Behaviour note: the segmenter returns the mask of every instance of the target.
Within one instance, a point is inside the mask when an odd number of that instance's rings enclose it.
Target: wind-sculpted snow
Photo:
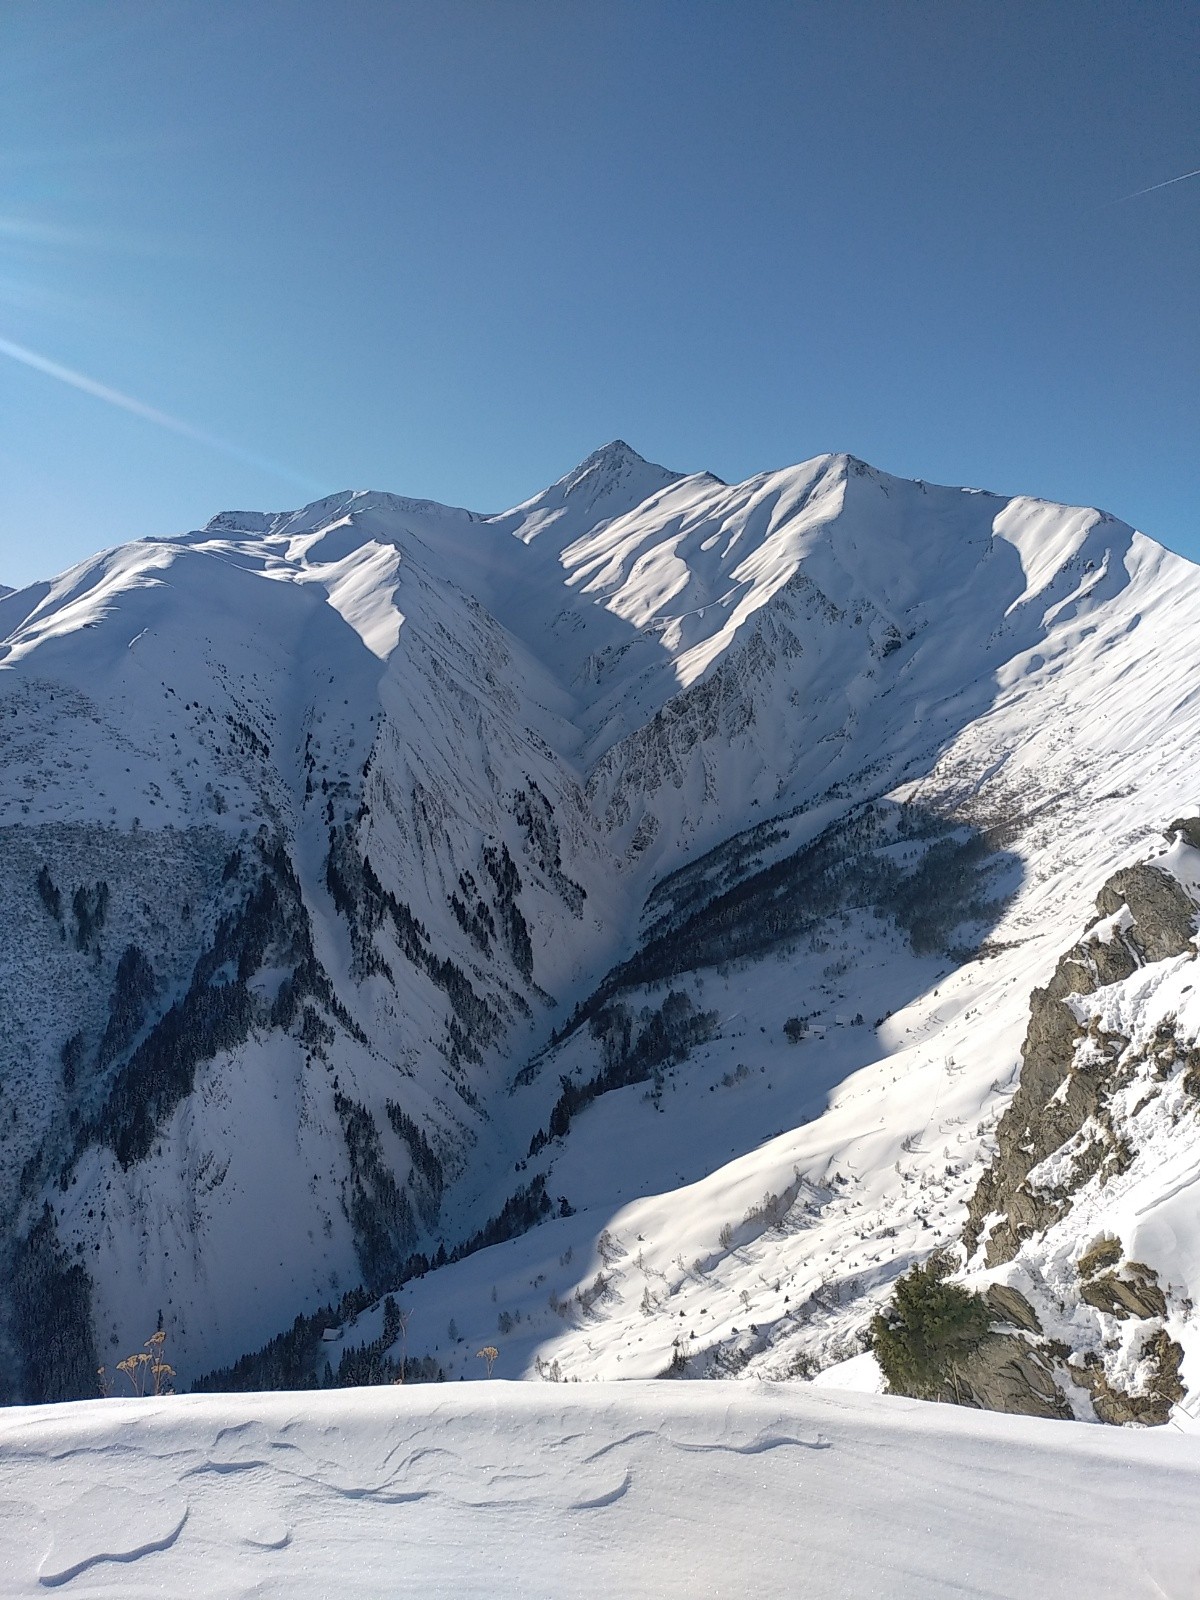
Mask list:
[[[53,1592],[130,1600],[166,1594],[211,1600],[253,1595],[309,1600],[328,1595],[580,1600],[618,1595],[644,1600],[752,1593],[776,1600],[802,1592],[819,1600],[927,1600],[950,1593],[1053,1600],[1083,1592],[1100,1600],[1192,1594],[1200,1577],[1200,1543],[1194,1513],[1200,1470],[1197,1442],[1161,1432],[1116,1438],[1101,1431],[794,1387],[595,1385],[568,1391],[495,1383],[484,1390],[380,1389],[319,1396],[196,1397],[159,1401],[95,1403],[7,1414],[0,1424],[0,1595],[14,1599]]]
[[[811,1372],[857,1352],[864,1324],[901,1270],[956,1234],[1017,1070],[1029,988],[1045,979],[1103,881],[1172,818],[1195,809],[1199,572],[1102,512],[900,480],[835,454],[734,485],[654,466],[617,440],[517,508],[489,515],[378,492],[344,492],[291,512],[222,512],[204,530],[123,546],[0,602],[0,1063],[0,1257],[25,1300],[68,1319],[51,1367],[120,1360],[163,1319],[182,1378],[232,1363],[305,1317],[297,1382],[322,1378],[321,1333],[345,1325],[329,1362],[381,1338],[382,1310],[365,1302],[391,1285],[411,1312],[406,1351],[428,1373],[480,1376],[474,1349],[498,1342],[501,1371],[565,1376]],[[0,1309],[0,1391],[14,1397],[69,1392],[41,1372],[12,1302]],[[891,818],[862,850],[852,840],[870,819]]]

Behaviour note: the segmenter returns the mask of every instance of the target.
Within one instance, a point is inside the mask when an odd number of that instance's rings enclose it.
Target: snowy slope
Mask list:
[[[573,947],[553,938],[557,922],[582,923],[586,890],[533,862],[532,816],[565,835],[575,867],[597,880],[604,853],[581,823],[582,793],[548,742],[569,743],[553,705],[559,693],[471,599],[433,580],[391,542],[345,538],[342,502],[287,519],[271,537],[234,538],[225,517],[212,535],[127,547],[63,577],[8,635],[7,816],[14,835],[10,968],[7,1088],[14,1104],[8,1207],[20,1207],[39,1173],[13,1191],[31,1147],[41,1171],[73,1166],[59,1234],[105,1260],[94,1321],[118,1345],[123,1328],[173,1311],[184,1356],[208,1364],[268,1335],[304,1301],[337,1296],[364,1276],[361,1232],[348,1218],[346,1133],[335,1097],[373,1108],[385,1173],[409,1166],[403,1143],[385,1117],[389,1100],[418,1122],[452,1178],[483,1117],[471,1072],[506,1027],[526,1028],[553,988],[570,981],[599,919],[593,916]],[[235,916],[274,840],[284,841],[328,1002],[305,1028],[271,1028],[269,1011],[296,953],[264,951],[250,980],[266,1010],[237,1051],[201,1051],[198,1080],[161,1128],[166,1135],[131,1164],[111,1139],[87,1137],[87,1119],[102,1118],[121,1059],[102,1060],[105,1022],[119,999],[119,959],[134,945],[153,969],[148,1017],[180,994],[222,914]],[[341,924],[329,899],[335,840],[357,872],[369,859],[404,917],[375,938]],[[527,918],[487,938],[487,962],[453,918],[449,902],[469,873],[486,919],[510,909],[480,860],[487,848],[519,879]],[[412,1194],[393,1201],[387,1242],[399,1260],[422,1239],[436,1207],[410,1183]],[[69,911],[73,885],[107,884],[106,928],[88,942]],[[69,908],[54,917],[33,889],[43,865]],[[385,527],[426,513],[389,502],[374,513]],[[69,1085],[59,1057],[78,1034],[82,1057]],[[526,830],[511,813],[517,793],[525,794]],[[216,1260],[224,1263],[216,1296],[206,1290]],[[36,830],[20,824],[37,793]],[[200,1293],[202,1332],[188,1313]]]
[[[1020,1600],[1086,1594],[1118,1600],[1194,1593],[1200,1580],[1200,1539],[1193,1510],[1200,1485],[1200,1444],[1169,1431],[1135,1435],[794,1387],[597,1385],[568,1391],[494,1383],[485,1389],[385,1388],[316,1396],[192,1397],[37,1408],[0,1417],[0,1483],[5,1507],[0,1595],[29,1596],[51,1589],[91,1596],[275,1596],[572,1597],[814,1596],[818,1600],[975,1595]]]
[[[505,1375],[804,1374],[849,1354],[897,1272],[958,1232],[1016,1075],[1030,992],[1076,935],[1101,881],[1198,799],[1193,764],[1200,710],[1188,673],[1200,647],[1200,572],[1105,513],[897,480],[843,454],[730,485],[653,466],[616,441],[524,505],[490,516],[381,493],[343,493],[292,513],[223,513],[199,533],[125,546],[0,603],[1,990],[0,1211],[13,1267],[0,1359],[10,1395],[81,1392],[89,1367],[137,1348],[162,1313],[184,1378],[224,1364],[365,1281],[374,1295],[404,1283],[409,1355],[465,1375],[481,1342],[499,1343]],[[39,1387],[28,1307],[56,1307],[74,1353],[58,1386]],[[414,1279],[427,1258],[467,1241],[491,1219],[529,1232]],[[378,1305],[335,1344],[379,1339]]]
[[[958,1234],[964,1206],[989,1156],[992,1122],[1013,1088],[1031,986],[1043,980],[1089,907],[1099,882],[1196,796],[1189,744],[1197,732],[1185,665],[1195,637],[1196,577],[1190,567],[1102,517],[1023,503],[989,511],[999,527],[994,563],[1019,557],[993,637],[978,626],[979,606],[929,618],[942,637],[910,671],[943,672],[947,696],[892,723],[911,752],[953,716],[963,730],[927,755],[920,780],[891,788],[916,809],[975,822],[994,843],[994,913],[972,931],[987,959],[961,963],[936,951],[918,955],[877,915],[847,906],[805,938],[784,940],[753,962],[686,958],[671,980],[618,993],[637,1012],[677,986],[719,1017],[719,1034],[658,1077],[594,1101],[535,1161],[579,1215],[407,1288],[415,1346],[469,1376],[473,1345],[496,1338],[512,1366],[568,1377],[740,1371],[777,1376],[807,1372],[853,1350],[870,1313],[902,1268]],[[515,1092],[554,1099],[563,1070],[586,1082],[603,1066],[601,1046],[582,1028]],[[792,847],[847,810],[848,790],[787,821],[786,846],[760,831],[746,848],[752,867]],[[860,762],[857,793],[885,790],[888,773],[870,769],[889,726],[876,711],[858,743],[841,742],[842,771]],[[663,887],[654,910],[704,899],[696,877],[723,890],[742,868],[736,851]],[[963,673],[962,658],[1027,642],[1040,632],[1042,642],[981,681]],[[810,1036],[791,1046],[782,1024],[797,1012],[811,1019]],[[781,707],[771,722],[776,753],[788,732]],[[452,1319],[463,1343],[456,1362],[443,1331]],[[962,707],[986,696],[992,702],[974,719]],[[902,574],[893,570],[886,584],[903,595]]]

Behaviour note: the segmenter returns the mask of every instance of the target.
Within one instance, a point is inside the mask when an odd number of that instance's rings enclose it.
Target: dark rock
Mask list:
[[[1128,906],[1130,926],[1116,929],[1107,939],[1087,935],[1060,959],[1049,985],[1032,993],[1020,1084],[997,1129],[997,1155],[969,1203],[964,1240],[970,1254],[977,1250],[987,1225],[986,1262],[991,1267],[1015,1256],[1022,1242],[1068,1213],[1075,1193],[1091,1177],[1125,1170],[1135,1156],[1110,1111],[1111,1098],[1148,1064],[1160,1079],[1184,1066],[1184,1087],[1200,1096],[1200,1059],[1195,1046],[1177,1037],[1174,1017],[1164,1019],[1144,1052],[1130,1052],[1127,1038],[1087,1027],[1088,1050],[1077,1050],[1085,1034],[1067,1001],[1128,977],[1143,964],[1166,960],[1192,950],[1197,908],[1177,880],[1158,867],[1142,864],[1113,874],[1097,897],[1098,922]],[[1093,1349],[1066,1369],[1070,1379],[1088,1390],[1097,1417],[1110,1424],[1162,1425],[1185,1392],[1179,1374],[1183,1351],[1161,1325],[1168,1303],[1153,1267],[1123,1261],[1120,1240],[1102,1237],[1077,1262],[1082,1303],[1123,1321],[1133,1317],[1149,1324],[1140,1356],[1152,1370],[1142,1394],[1132,1395],[1111,1384],[1101,1355]],[[1055,1357],[1070,1357],[1067,1348],[1036,1343],[1022,1334],[994,1333],[955,1367],[947,1398],[997,1409],[1063,1416],[1071,1414],[1055,1376]],[[992,1312],[1029,1335],[1041,1333],[1035,1312],[1022,1295],[1005,1285],[992,1285],[986,1296]],[[1071,1155],[1067,1176],[1055,1190],[1030,1184],[1029,1173],[1055,1151]],[[1200,817],[1175,823],[1167,833],[1200,848]]]
[[[1019,1087],[997,1128],[997,1156],[969,1202],[964,1240],[970,1255],[978,1248],[986,1220],[1000,1213],[987,1238],[986,1263],[992,1267],[1014,1257],[1023,1239],[1049,1226],[1069,1208],[1070,1195],[1107,1163],[1120,1171],[1129,1158],[1110,1128],[1103,1103],[1115,1087],[1111,1065],[1127,1041],[1095,1035],[1102,1051],[1085,1065],[1076,1065],[1076,1045],[1084,1033],[1066,1000],[1129,977],[1141,964],[1178,955],[1190,948],[1197,909],[1177,881],[1158,867],[1140,865],[1114,873],[1097,896],[1098,921],[1128,906],[1134,925],[1107,940],[1087,936],[1062,956],[1047,987],[1032,991]],[[1096,1118],[1102,1132],[1095,1144],[1078,1153],[1069,1190],[1052,1194],[1034,1189],[1027,1181],[1029,1172],[1079,1133],[1089,1118]]]
[[[1081,1298],[1090,1305],[1122,1320],[1131,1316],[1145,1319],[1165,1316],[1168,1307],[1155,1270],[1140,1263],[1127,1263],[1124,1277],[1107,1271],[1081,1288]]]
[[[1048,988],[1033,991],[1028,1032],[1022,1049],[1023,1063],[1020,1085],[997,1130],[998,1155],[969,1202],[965,1240],[970,1254],[977,1248],[985,1219],[998,1211],[1002,1218],[989,1235],[986,1261],[990,1267],[1012,1258],[1023,1239],[1051,1224],[1065,1210],[1062,1199],[1033,1190],[1026,1182],[1029,1171],[1074,1136],[1099,1105],[1098,1086],[1093,1072],[1072,1072],[1076,1045],[1084,1032],[1059,995],[1067,991],[1065,983],[1095,977],[1073,952],[1061,962]],[[1077,1165],[1080,1183],[1090,1176],[1087,1160]],[[1105,1154],[1101,1149],[1089,1166],[1096,1171]]]
[[[1097,899],[1097,906],[1103,916],[1110,916],[1127,904],[1135,924],[1125,935],[1144,962],[1160,961],[1184,953],[1190,946],[1196,918],[1196,907],[1175,878],[1158,867],[1143,864],[1117,872],[1104,886]]]
[[[1023,1295],[1010,1285],[998,1283],[990,1286],[985,1296],[991,1310],[1001,1319],[1031,1333],[1042,1334],[1042,1327],[1034,1309]]]
[[[1056,1380],[1051,1356],[1048,1350],[1034,1345],[1019,1335],[993,1333],[954,1368],[938,1399],[971,1407],[1025,1415],[1070,1420],[1073,1413]]]
[[[1180,1345],[1160,1328],[1150,1336],[1141,1354],[1152,1359],[1153,1372],[1144,1394],[1132,1395],[1110,1384],[1099,1357],[1092,1353],[1070,1368],[1071,1377],[1089,1390],[1093,1406],[1100,1421],[1113,1425],[1162,1426],[1168,1421],[1172,1406],[1184,1398],[1185,1390],[1179,1375],[1183,1352]]]

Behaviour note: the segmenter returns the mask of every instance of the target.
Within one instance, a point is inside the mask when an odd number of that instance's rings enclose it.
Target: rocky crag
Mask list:
[[[1162,1424],[1185,1396],[1183,1343],[1193,1324],[1188,1245],[1171,1220],[1174,1205],[1200,1177],[1200,1014],[1195,1005],[1196,924],[1200,899],[1200,817],[1172,823],[1164,852],[1110,876],[1096,898],[1096,915],[1081,939],[1060,958],[1049,984],[1032,992],[1019,1084],[996,1130],[997,1153],[970,1200],[963,1244],[969,1262],[965,1283],[985,1295],[993,1327],[974,1349],[949,1363],[936,1397],[962,1404],[1047,1416],[1079,1416],[1117,1424]],[[1168,1150],[1172,1175],[1162,1173]]]

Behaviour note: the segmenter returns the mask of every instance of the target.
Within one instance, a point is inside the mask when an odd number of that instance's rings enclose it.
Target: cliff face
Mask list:
[[[1200,1177],[1200,1011],[1195,1002],[1196,919],[1200,896],[1200,818],[1173,823],[1161,856],[1115,873],[1097,895],[1097,916],[1081,940],[1060,959],[1049,985],[1033,991],[1018,1089],[998,1126],[996,1157],[969,1202],[964,1240],[972,1282],[985,1288],[1001,1328],[949,1377],[943,1397],[1000,1410],[1092,1416],[1110,1423],[1162,1423],[1196,1378],[1192,1301],[1200,1287],[1196,1224],[1176,1203]]]

